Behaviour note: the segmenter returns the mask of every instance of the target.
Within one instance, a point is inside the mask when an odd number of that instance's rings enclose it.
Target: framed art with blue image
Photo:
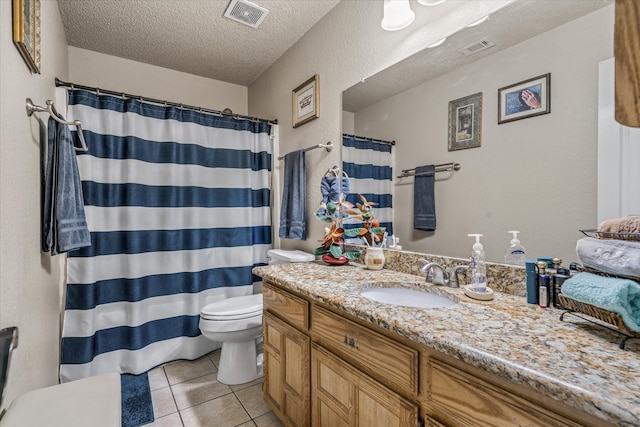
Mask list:
[[[498,89],[498,124],[501,124],[526,118],[550,113],[550,72],[518,83],[503,87]]]

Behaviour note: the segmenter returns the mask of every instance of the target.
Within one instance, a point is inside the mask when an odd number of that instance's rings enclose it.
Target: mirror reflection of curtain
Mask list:
[[[359,194],[365,197],[367,201],[377,203],[374,208],[374,217],[380,221],[380,226],[385,227],[388,234],[393,236],[393,196],[392,192],[393,188],[393,147],[390,143],[374,141],[352,136],[343,135],[342,150],[342,171],[348,175],[350,183],[350,191],[346,196],[346,200],[352,203],[360,203]],[[347,220],[343,223],[345,228],[351,228],[359,226],[359,221]]]
[[[107,372],[139,374],[168,361],[201,357],[220,346],[201,335],[198,324],[200,311],[205,305],[230,297],[253,294],[253,282],[259,280],[251,271],[254,266],[266,264],[266,252],[271,246],[270,186],[272,155],[269,124],[208,114],[188,109],[144,103],[139,101],[75,90],[69,92],[69,118],[82,121],[89,152],[77,155],[92,246],[69,253],[66,304],[64,319],[60,376],[63,382]]]

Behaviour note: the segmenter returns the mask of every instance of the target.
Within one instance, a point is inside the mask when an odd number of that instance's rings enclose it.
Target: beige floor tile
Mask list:
[[[178,412],[174,413],[160,418],[156,418],[154,422],[150,424],[145,425],[145,427],[183,427],[182,421]]]
[[[187,381],[171,386],[176,404],[179,410],[185,409],[219,397],[232,392],[230,387],[217,381],[217,374],[211,374]]]
[[[261,377],[251,382],[237,385],[230,385],[231,389],[235,392],[243,389],[251,387],[257,384],[262,384],[263,382],[263,378]]]
[[[252,418],[255,418],[265,414],[271,411],[270,407],[266,403],[263,398],[262,388],[262,384],[257,384],[250,387],[240,390],[235,393],[243,406]]]
[[[249,421],[247,422],[242,424],[237,427],[256,427],[256,423],[255,425],[254,421]]]
[[[251,420],[249,416],[233,393],[221,397],[181,411],[180,412],[185,427],[233,427],[247,422]]]
[[[219,367],[220,361],[221,350],[217,350],[209,354],[209,356],[212,361],[215,365],[217,367]]]
[[[216,367],[208,356],[205,356],[193,361],[179,361],[173,362],[164,366],[165,371],[170,385],[171,385],[190,380],[217,372],[217,368]]]
[[[173,413],[177,412],[177,410],[171,390],[168,386],[151,392],[152,403],[154,412],[154,418],[160,418]]]
[[[148,375],[150,390],[155,390],[169,386],[169,384],[164,370],[162,366],[149,370]]]
[[[284,425],[277,417],[272,411],[268,413],[254,419],[254,421],[258,427],[283,427]]]

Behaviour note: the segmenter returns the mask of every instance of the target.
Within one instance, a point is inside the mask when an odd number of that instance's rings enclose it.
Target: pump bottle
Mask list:
[[[476,241],[472,247],[471,258],[472,274],[471,283],[473,291],[478,292],[486,292],[487,290],[485,251],[484,252],[483,246],[480,242],[480,238],[483,234],[468,234],[469,237],[475,237]]]
[[[525,248],[521,244],[518,235],[519,231],[507,231],[513,235],[510,245],[507,249],[505,255],[505,263],[514,265],[525,266],[526,256],[525,252]]]

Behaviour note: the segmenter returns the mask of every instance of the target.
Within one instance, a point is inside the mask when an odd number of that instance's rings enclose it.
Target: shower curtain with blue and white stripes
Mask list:
[[[63,382],[108,372],[139,374],[167,361],[197,358],[220,346],[201,335],[198,326],[200,310],[206,305],[224,298],[253,293],[253,282],[259,280],[250,272],[254,266],[266,264],[266,252],[271,246],[270,194],[272,146],[269,123],[216,116],[188,109],[152,104],[79,90],[70,90],[69,95],[68,119],[81,120],[89,152],[77,155],[88,226],[91,233],[91,246],[69,253],[66,303],[63,326],[60,375]]]
[[[364,196],[367,201],[377,203],[374,207],[374,217],[380,221],[380,227],[385,227],[388,234],[393,236],[393,156],[391,144],[363,139],[348,135],[343,135],[342,148],[343,171],[348,175],[350,183],[350,192],[345,196],[346,200],[352,203],[361,202],[357,194]],[[349,219],[344,221],[344,228],[352,228],[361,226],[358,220]]]

